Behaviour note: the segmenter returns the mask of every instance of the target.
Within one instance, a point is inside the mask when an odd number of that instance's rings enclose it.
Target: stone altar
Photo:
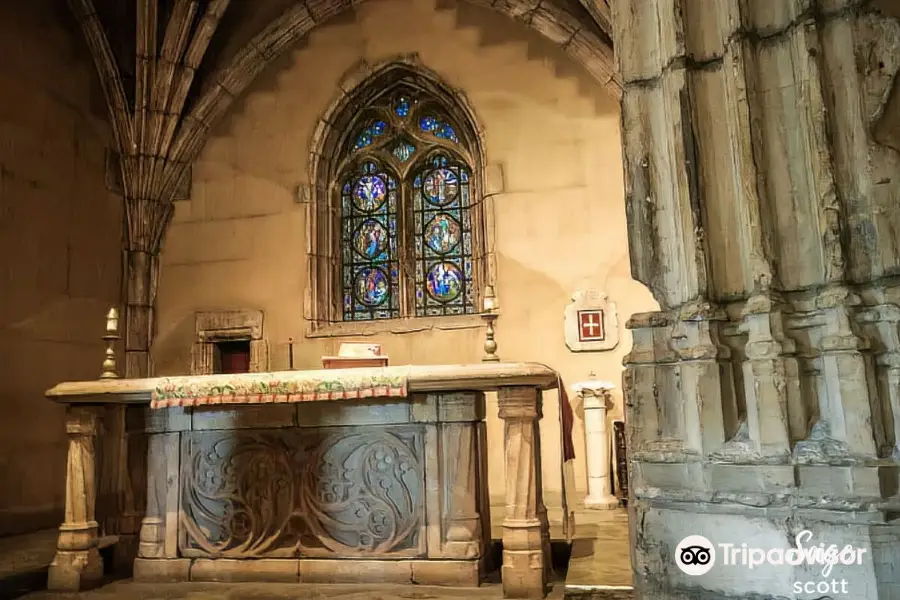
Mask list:
[[[490,534],[484,415],[484,391],[497,390],[505,432],[507,510],[503,526],[504,553],[502,571],[504,595],[510,598],[544,598],[550,573],[548,522],[542,496],[540,450],[541,391],[557,386],[557,374],[541,364],[488,364],[402,368],[402,397],[342,398],[336,388],[310,395],[295,386],[287,393],[284,384],[299,372],[234,375],[235,384],[224,385],[213,376],[62,383],[46,393],[50,399],[68,404],[69,452],[67,478],[66,518],[49,578],[50,590],[75,591],[97,579],[103,571],[99,553],[93,442],[104,407],[113,404],[140,405],[141,422],[130,427],[147,436],[147,500],[133,576],[141,581],[258,581],[338,583],[404,582],[436,585],[477,586],[483,573]],[[354,378],[366,375],[398,374],[397,367],[352,370]],[[312,376],[335,379],[342,371],[309,372]]]

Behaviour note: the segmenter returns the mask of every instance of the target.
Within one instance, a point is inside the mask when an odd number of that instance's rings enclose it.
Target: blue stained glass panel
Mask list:
[[[425,237],[427,245],[434,253],[443,255],[451,251],[459,244],[461,236],[461,227],[457,220],[447,213],[441,213],[432,218],[425,226]]]
[[[420,131],[432,133],[436,138],[450,140],[455,143],[459,142],[455,129],[448,123],[442,121],[431,115],[427,115],[420,119],[419,123]]]
[[[372,260],[382,260],[386,258],[385,253],[388,247],[388,232],[380,221],[375,219],[368,219],[358,225],[353,234],[354,248],[361,258]]]
[[[405,97],[401,97],[397,102],[394,108],[394,111],[399,117],[404,118],[408,116],[410,111],[410,100]]]
[[[353,189],[353,202],[356,208],[364,212],[369,212],[377,209],[384,203],[385,197],[385,184],[384,179],[377,176],[365,175],[357,180],[357,182]]]
[[[420,128],[422,131],[429,132],[435,131],[440,125],[439,121],[431,116],[425,116],[420,119]]]
[[[396,158],[402,162],[407,162],[416,150],[415,146],[406,142],[402,142],[393,147],[392,153]]]
[[[439,128],[435,130],[436,137],[444,139],[448,139],[454,142],[458,142],[457,136],[453,128],[449,124],[443,123]]]
[[[338,186],[340,197],[341,274],[343,318],[349,321],[365,321],[401,317],[400,305],[409,300],[414,315],[456,315],[476,312],[469,284],[473,276],[472,257],[474,240],[470,212],[470,172],[457,156],[450,156],[444,148],[450,142],[460,144],[460,133],[431,98],[420,98],[421,92],[404,86],[395,93],[380,97],[373,105],[361,108],[366,116],[345,148],[366,157],[348,168]],[[389,161],[384,165],[376,156]]]
[[[436,316],[474,312],[473,300],[468,290],[468,283],[471,278],[471,220],[468,214],[468,205],[459,201],[463,191],[468,198],[468,170],[463,166],[452,162],[446,157],[438,154],[413,179],[414,217],[413,221],[416,262],[416,314],[420,316]]]
[[[389,295],[389,281],[387,276],[383,270],[375,267],[366,267],[359,270],[355,278],[356,297],[359,299],[361,303],[369,307],[383,304]]]
[[[353,148],[357,150],[367,147],[373,144],[375,138],[383,135],[387,128],[387,123],[382,120],[378,120],[364,128],[358,135],[354,141]]]
[[[430,296],[441,303],[451,302],[460,296],[463,286],[463,276],[459,268],[452,262],[449,261],[436,263],[428,269],[427,282],[427,291]]]
[[[347,173],[347,182],[342,188],[342,252],[343,314],[345,320],[365,320],[399,317],[398,280],[390,275],[398,268],[397,253],[396,209],[397,183],[395,178],[373,162],[366,162],[355,172]]]

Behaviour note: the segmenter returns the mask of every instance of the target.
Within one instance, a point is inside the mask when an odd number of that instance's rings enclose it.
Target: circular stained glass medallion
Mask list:
[[[452,263],[448,262],[442,262],[434,265],[430,268],[427,274],[427,291],[432,298],[440,302],[445,303],[452,301],[458,297],[462,290],[462,285],[463,277],[458,267]]]
[[[386,189],[385,182],[379,176],[373,175],[365,175],[358,180],[353,190],[353,201],[357,208],[364,211],[373,211],[382,205],[385,199]]]
[[[383,270],[373,267],[367,267],[362,269],[357,273],[354,284],[356,295],[356,299],[362,304],[372,307],[377,306],[385,302],[389,293],[389,284],[387,276]]]
[[[382,224],[376,220],[372,219],[368,219],[358,226],[353,235],[353,241],[356,251],[362,256],[368,259],[374,259],[383,253],[388,243],[388,235],[386,230]]]
[[[460,226],[458,222],[448,214],[438,214],[428,222],[425,228],[425,240],[428,246],[435,252],[439,254],[445,254],[457,246],[460,240]]]
[[[452,202],[456,199],[458,192],[458,180],[456,174],[448,168],[443,167],[431,171],[425,178],[423,185],[423,191],[426,199],[431,203],[438,206],[444,206]]]

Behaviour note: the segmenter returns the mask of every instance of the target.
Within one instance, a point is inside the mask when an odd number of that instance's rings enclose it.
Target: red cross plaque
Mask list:
[[[596,309],[598,310],[581,310],[577,311],[579,330],[579,342],[601,341],[605,340],[604,321],[604,310]]]

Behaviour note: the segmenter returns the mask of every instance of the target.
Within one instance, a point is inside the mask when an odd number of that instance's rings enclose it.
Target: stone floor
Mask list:
[[[208,583],[144,584],[125,581],[111,583],[92,591],[76,595],[66,595],[65,600],[173,600],[396,600],[490,600],[502,598],[502,591],[499,585],[491,585],[478,588],[446,588],[399,585],[375,585],[362,587],[358,585],[307,585],[267,583],[263,584],[214,584]],[[60,600],[60,595],[44,591],[28,594],[22,599],[33,600]]]
[[[342,600],[424,600],[485,599],[502,598],[502,589],[497,583],[490,583],[476,589],[437,588],[421,586],[373,586],[362,590],[357,586],[339,585],[227,584],[140,584],[129,581],[113,581],[97,589],[77,595],[60,595],[42,591],[46,584],[46,571],[54,553],[57,532],[53,530],[0,539],[0,600],[61,600],[218,600],[314,600],[338,598]],[[557,582],[550,597],[584,600],[624,600],[632,598],[627,515],[624,510],[606,511],[591,511],[579,510],[576,514],[576,535],[572,544],[564,582]],[[492,537],[499,538],[504,507],[492,509]],[[551,537],[555,540],[563,540],[559,520],[551,513]]]
[[[632,574],[631,570],[627,512],[623,510],[601,511],[580,512],[576,514],[576,537],[573,541],[565,580],[566,596],[572,596],[574,592],[595,590],[599,588],[608,590],[610,598],[615,596],[614,591],[628,592],[632,591]]]

